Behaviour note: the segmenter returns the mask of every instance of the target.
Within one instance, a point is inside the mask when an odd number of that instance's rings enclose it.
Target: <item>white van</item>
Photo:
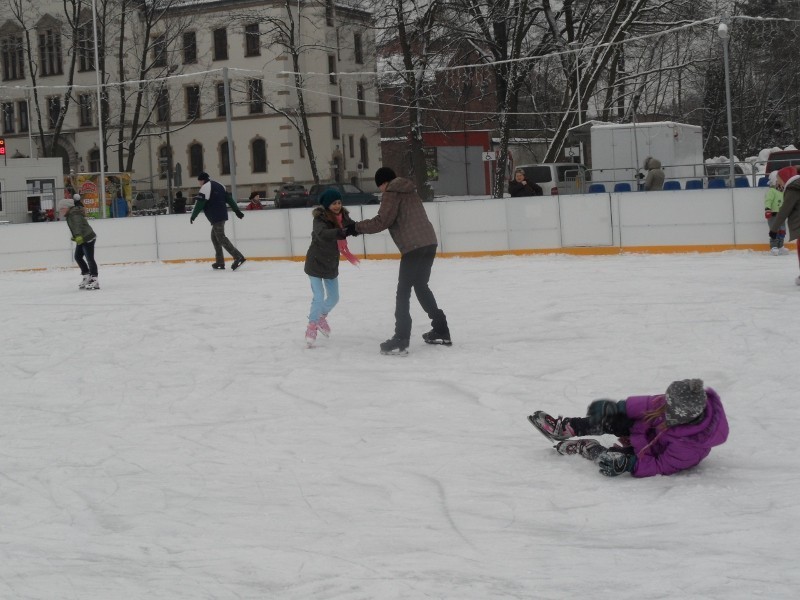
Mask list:
[[[582,164],[567,162],[559,163],[546,163],[522,165],[516,166],[514,170],[521,169],[525,172],[527,180],[537,183],[542,189],[544,195],[558,195],[583,193],[588,186],[586,182],[588,175],[586,167]]]

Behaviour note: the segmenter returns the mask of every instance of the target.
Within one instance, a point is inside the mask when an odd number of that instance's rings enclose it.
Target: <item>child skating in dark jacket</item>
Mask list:
[[[623,401],[595,400],[589,405],[586,417],[576,418],[554,417],[540,410],[527,418],[546,438],[557,442],[554,449],[561,454],[569,455],[578,454],[597,463],[603,476],[616,476],[629,471],[634,478],[671,474],[696,466],[710,453],[712,447],[720,445],[726,441],[729,429],[725,413],[719,397],[711,388],[704,389],[702,379],[693,379],[672,382],[664,394],[649,396],[632,396]],[[586,436],[597,436],[610,433],[619,437],[618,444],[607,449],[594,439],[571,439]]]

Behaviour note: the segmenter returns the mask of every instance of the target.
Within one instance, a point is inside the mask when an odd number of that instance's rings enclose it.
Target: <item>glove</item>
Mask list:
[[[770,210],[765,210],[765,219],[770,219],[775,214]]]
[[[346,236],[356,236],[360,235],[358,231],[357,232],[355,223],[350,223],[344,229]]]
[[[600,473],[609,477],[614,477],[626,472],[632,472],[637,460],[635,454],[629,454],[613,451],[606,451],[597,458]]]
[[[242,211],[238,211],[237,210],[236,215],[239,219],[243,219],[244,218],[244,214]]]
[[[340,228],[338,229],[337,230],[337,239],[346,239],[347,235],[346,231],[344,228]]]
[[[587,410],[587,415],[592,429],[598,428],[602,432],[603,426],[621,412],[617,402],[615,401],[602,399],[591,402]]]
[[[74,242],[78,245],[80,245],[84,243],[84,239],[82,236],[78,235],[72,238]]]
[[[771,230],[770,229],[769,234],[770,239],[774,239],[773,240],[777,238],[777,232]]]
[[[193,223],[195,219],[194,217],[190,217],[190,224],[194,224]]]

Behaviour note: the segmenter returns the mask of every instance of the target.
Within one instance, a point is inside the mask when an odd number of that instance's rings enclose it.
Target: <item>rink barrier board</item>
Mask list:
[[[767,225],[763,215],[763,189],[612,193],[527,198],[477,199],[425,203],[425,209],[437,233],[440,257],[464,257],[553,254],[584,255],[611,255],[625,253],[681,253],[738,250],[768,251]],[[98,236],[96,258],[100,264],[124,264],[148,262],[212,262],[210,227],[204,217],[189,225],[189,215],[161,215],[121,219],[100,219],[90,221]],[[230,239],[250,260],[304,260],[312,225],[311,208],[247,212],[243,220],[232,218],[225,228]],[[74,267],[72,243],[65,222],[8,225],[0,228],[0,270],[21,270]],[[347,239],[353,254],[368,259],[397,259],[400,254],[387,231]],[[376,216],[378,205],[347,207],[354,219],[361,220]]]

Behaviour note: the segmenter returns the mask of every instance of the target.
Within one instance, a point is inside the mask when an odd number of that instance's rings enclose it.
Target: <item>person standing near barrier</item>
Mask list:
[[[197,178],[201,185],[194,208],[190,218],[192,224],[200,211],[204,212],[211,225],[211,239],[215,252],[215,261],[212,265],[212,269],[225,269],[225,264],[223,252],[223,247],[234,259],[230,269],[235,270],[247,260],[244,256],[230,241],[225,234],[225,223],[228,219],[227,204],[231,207],[239,219],[243,219],[244,215],[222,185],[215,181],[210,180],[210,176],[203,171]]]
[[[783,223],[775,223],[773,218],[777,216],[783,202],[783,195],[782,191],[778,190],[776,181],[777,171],[771,171],[769,178],[769,187],[764,199],[765,213],[769,229],[775,229],[778,235],[774,238],[770,237],[770,253],[773,255],[783,255],[788,254],[788,250],[784,248],[784,242],[786,231]]]
[[[181,191],[177,191],[173,201],[173,210],[174,214],[186,214],[186,200],[183,196]]]
[[[783,192],[783,202],[780,209],[770,222],[770,230],[769,235],[772,240],[777,239],[779,225],[786,222],[790,241],[800,239],[800,178],[795,167],[789,166],[779,170],[776,177],[776,186],[778,190]],[[800,264],[800,242],[797,246],[798,261]],[[795,280],[796,285],[800,286],[800,275]]]
[[[99,289],[98,276],[98,268],[94,258],[94,251],[96,239],[96,235],[85,216],[83,203],[79,194],[75,194],[72,200],[64,199],[59,202],[58,206],[61,217],[65,219],[72,235],[71,239],[76,243],[74,258],[81,271],[82,279],[78,289],[94,290]]]
[[[508,191],[511,197],[519,197],[542,196],[543,194],[542,188],[534,182],[527,180],[523,169],[516,169],[514,176],[514,180],[510,181],[508,185]]]
[[[657,191],[662,190],[665,178],[665,174],[659,160],[652,157],[647,157],[644,162],[644,169],[648,171],[644,181],[644,191]]]
[[[434,296],[428,285],[438,243],[435,231],[429,219],[413,182],[406,178],[398,178],[392,168],[382,167],[375,172],[375,184],[383,194],[377,215],[373,218],[350,224],[346,228],[347,235],[374,234],[388,229],[401,254],[396,297],[394,337],[380,344],[380,353],[390,355],[407,355],[412,323],[410,312],[410,296],[413,288],[420,304],[431,320],[433,329],[422,336],[424,341],[429,344],[452,345],[449,328],[445,314],[438,306]]]

